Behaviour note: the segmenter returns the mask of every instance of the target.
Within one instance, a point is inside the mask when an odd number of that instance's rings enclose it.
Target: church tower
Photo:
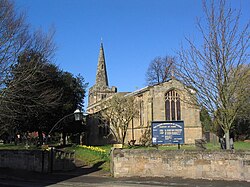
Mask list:
[[[97,67],[95,84],[89,89],[88,104],[88,108],[91,108],[92,105],[112,95],[117,92],[117,88],[113,86],[112,88],[109,88],[107,71],[106,69],[106,65],[104,52],[103,43],[101,43],[99,52],[98,63]]]

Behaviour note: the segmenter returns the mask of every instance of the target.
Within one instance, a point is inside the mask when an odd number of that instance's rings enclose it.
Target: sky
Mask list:
[[[185,37],[190,37],[199,41],[199,34],[196,27],[196,18],[203,18],[202,5],[202,0],[14,0],[18,11],[25,11],[27,16],[27,20],[33,30],[40,29],[46,32],[52,27],[56,29],[55,38],[57,49],[55,56],[55,63],[62,69],[75,75],[81,74],[89,84],[88,88],[94,85],[101,39],[103,43],[109,82],[109,86],[116,86],[119,92],[132,91],[146,86],[145,75],[150,62],[157,56],[176,56],[176,53],[180,48],[181,43],[185,42]],[[230,0],[231,8],[242,8],[242,22],[245,23],[250,20],[250,0]]]

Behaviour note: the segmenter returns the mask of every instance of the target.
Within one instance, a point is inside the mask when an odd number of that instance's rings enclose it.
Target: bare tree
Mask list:
[[[107,121],[110,126],[114,135],[120,143],[124,144],[129,124],[132,120],[134,118],[138,116],[138,108],[133,96],[125,96],[117,94],[113,96],[113,97],[102,103],[101,107],[102,109],[99,113],[99,118],[103,120],[101,121]]]
[[[10,67],[13,63],[15,63],[17,56],[18,56],[20,51],[23,50],[28,41],[29,37],[28,36],[28,26],[25,22],[25,17],[24,13],[18,14],[15,12],[14,7],[14,3],[10,1],[6,0],[0,0],[0,88],[2,88],[4,83],[4,79],[7,74]]]
[[[8,0],[0,0],[0,89],[5,88],[5,80],[8,75],[11,66],[15,64],[20,53],[26,50],[30,51],[31,50],[38,53],[43,54],[43,58],[50,59],[48,58],[52,57],[55,51],[55,46],[53,42],[54,30],[52,29],[48,34],[44,34],[41,30],[38,30],[32,34],[30,34],[29,29],[29,25],[25,21],[25,14],[23,13],[18,14],[15,10],[14,3]]]
[[[175,59],[174,57],[166,56],[164,57],[157,57],[153,59],[149,65],[148,69],[146,73],[146,81],[148,85],[152,85],[162,83],[166,81],[173,75],[175,68]]]
[[[25,68],[15,68],[16,66],[26,54],[30,53],[37,54],[36,60],[37,62],[48,61],[52,58],[55,51],[55,46],[53,40],[54,31],[53,30],[46,35],[39,30],[31,34],[29,31],[29,25],[25,21],[25,14],[23,13],[18,14],[15,10],[13,1],[5,0],[0,0],[0,132],[4,132],[1,129],[6,129],[11,122],[16,119],[14,117],[20,115],[21,110],[26,117],[32,109],[31,105],[23,102],[21,98],[29,97],[24,90],[31,91],[31,84],[26,84],[31,80],[33,81],[32,86],[41,84],[41,82],[35,82],[36,77],[33,75],[37,75],[41,71],[42,65],[34,62],[34,55],[26,55],[26,63]],[[40,98],[53,98],[57,93],[45,89],[43,95],[37,96]],[[53,105],[51,100],[46,103]],[[19,75],[14,78],[10,76],[14,75]],[[33,99],[35,100],[36,95],[33,95]],[[16,98],[19,98],[19,102],[17,102]],[[16,107],[9,107],[14,105]]]
[[[22,51],[27,43],[29,38],[28,35],[28,26],[25,22],[25,17],[24,13],[17,14],[14,9],[14,3],[10,1],[6,0],[0,0],[0,132],[4,132],[3,129],[7,129],[8,125],[5,122],[5,118],[8,116],[2,112],[6,111],[2,106],[3,97],[6,85],[5,83],[6,77],[9,73],[10,67],[15,63],[20,51]]]
[[[182,48],[179,53],[180,65],[179,75],[187,86],[191,87],[197,91],[198,103],[204,107],[209,112],[213,119],[224,131],[226,138],[226,148],[230,149],[229,140],[229,132],[237,115],[246,99],[247,87],[249,87],[249,82],[245,85],[249,75],[246,70],[249,68],[242,69],[242,65],[249,67],[249,49],[250,43],[249,22],[242,28],[240,21],[240,11],[233,10],[226,4],[225,0],[221,0],[219,1],[213,1],[208,5],[206,1],[203,1],[203,7],[205,15],[205,21],[201,20],[198,20],[197,25],[202,37],[203,43],[201,47],[197,45],[190,39],[186,39],[188,46],[186,49]]]
[[[37,31],[31,36],[25,45],[23,51],[19,51],[17,59],[11,63],[6,72],[6,76],[2,80],[2,88],[0,91],[0,102],[2,103],[0,109],[2,111],[0,114],[0,120],[2,116],[11,118],[15,116],[9,114],[14,114],[15,110],[18,111],[19,107],[28,107],[27,103],[21,102],[20,103],[16,102],[15,104],[20,106],[15,108],[10,109],[8,106],[17,98],[26,98],[32,96],[34,100],[37,95],[27,95],[26,93],[37,87],[42,84],[44,84],[50,80],[40,81],[43,77],[44,72],[44,68],[51,63],[49,59],[52,58],[55,50],[55,46],[53,40],[53,33],[48,35],[41,32],[42,31]],[[52,98],[59,94],[52,91],[44,89],[43,95],[39,96],[39,99],[44,98]],[[52,106],[54,102],[48,101],[48,105],[50,103]],[[40,72],[41,76],[37,76]],[[26,92],[23,91],[26,90]]]
[[[30,33],[29,39],[25,47],[25,50],[23,51],[32,51],[41,54],[43,59],[45,59],[48,61],[52,62],[55,54],[56,48],[56,46],[54,42],[55,28],[53,27],[52,26],[48,32],[49,33],[45,33],[40,29],[37,30],[31,34]]]

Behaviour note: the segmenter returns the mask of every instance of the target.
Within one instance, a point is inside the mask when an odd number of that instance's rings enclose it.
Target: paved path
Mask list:
[[[0,187],[40,187],[46,186],[53,187],[73,187],[80,186],[113,187],[144,187],[156,186],[179,187],[249,187],[250,183],[246,182],[232,181],[220,181],[198,180],[175,178],[121,178],[117,179],[110,177],[108,173],[93,168],[87,167],[81,167],[73,171],[65,172],[60,172],[49,174],[44,174],[33,172],[24,171],[20,170],[0,169]]]

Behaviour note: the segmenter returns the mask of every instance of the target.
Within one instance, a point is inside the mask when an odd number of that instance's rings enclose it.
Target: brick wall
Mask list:
[[[250,181],[250,152],[235,152],[235,153],[224,151],[213,152],[205,151],[191,151],[179,150],[173,151],[165,150],[167,151],[159,150],[147,150],[125,149],[113,149],[111,155],[111,172],[114,177],[167,177],[180,177],[198,179],[211,179],[234,180]]]

